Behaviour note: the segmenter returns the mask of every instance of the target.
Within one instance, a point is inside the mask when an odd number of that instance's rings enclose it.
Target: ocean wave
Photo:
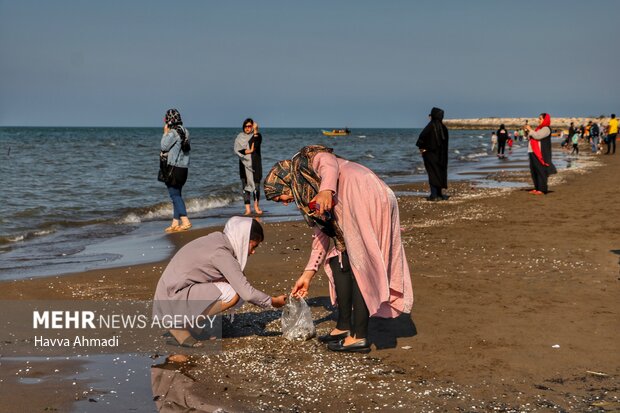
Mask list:
[[[119,221],[120,224],[138,224],[144,221],[156,220],[169,218],[173,212],[171,203],[168,202],[155,205],[147,208],[143,208],[137,211],[132,211],[125,214]],[[209,210],[227,206],[238,200],[238,196],[228,195],[213,195],[205,198],[190,198],[185,201],[187,212],[195,214]]]
[[[0,245],[13,244],[32,239],[38,237],[42,237],[53,233],[57,230],[54,228],[50,228],[46,229],[36,230],[22,232],[0,236]]]
[[[488,152],[478,152],[476,153],[472,153],[465,155],[461,155],[457,157],[458,160],[464,162],[479,162],[479,158],[488,156]]]

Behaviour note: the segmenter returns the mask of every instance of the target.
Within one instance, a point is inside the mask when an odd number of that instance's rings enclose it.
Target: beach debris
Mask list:
[[[601,372],[591,371],[586,371],[586,373],[596,376],[601,377],[609,377],[609,375]]]
[[[554,348],[560,348],[560,345],[559,344],[555,344],[550,347]]]
[[[283,308],[281,319],[282,332],[284,337],[291,341],[305,341],[315,336],[316,332],[309,306],[307,304],[303,298],[298,299],[289,294],[289,298]]]
[[[408,350],[412,349],[412,346],[402,346],[401,349]]]

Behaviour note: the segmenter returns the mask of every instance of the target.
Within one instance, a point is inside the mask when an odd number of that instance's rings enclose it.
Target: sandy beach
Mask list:
[[[450,201],[430,203],[419,197],[399,196],[404,243],[412,272],[415,301],[412,314],[395,320],[371,319],[370,334],[373,350],[369,355],[345,355],[331,353],[315,339],[301,343],[286,342],[279,334],[279,313],[245,305],[232,326],[225,326],[222,353],[193,356],[187,365],[164,362],[166,354],[153,355],[153,363],[174,376],[182,397],[155,400],[170,409],[184,405],[208,410],[218,406],[227,411],[502,411],[620,411],[620,360],[618,356],[620,303],[620,224],[618,219],[620,162],[616,156],[583,156],[580,161],[584,168],[564,170],[550,180],[550,194],[541,197],[528,194],[528,188],[480,188],[463,181],[450,186]],[[148,264],[2,283],[1,300],[67,299],[72,300],[149,300],[167,261]],[[31,363],[28,371],[21,361],[0,360],[2,367],[0,393],[4,411],[69,411],[77,400],[102,412],[101,395],[89,383],[73,381],[66,371],[80,371],[82,362],[57,360]],[[256,287],[272,294],[288,292],[307,261],[311,231],[301,222],[265,224],[266,240],[247,264],[246,275]],[[327,332],[335,325],[324,272],[320,272],[312,283],[309,302],[319,335]],[[219,228],[208,228],[170,235],[177,247]],[[508,164],[500,173],[493,172],[496,180],[529,182],[529,174],[511,171]],[[0,344],[0,354],[8,354],[20,342],[7,340]],[[427,190],[426,184],[398,186],[399,191]],[[48,378],[25,385],[20,378]],[[345,398],[335,396],[345,390]]]

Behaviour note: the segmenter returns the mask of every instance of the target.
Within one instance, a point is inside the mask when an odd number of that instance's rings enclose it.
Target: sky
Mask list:
[[[614,0],[443,0],[325,1],[255,0],[249,1],[71,0],[0,0],[0,126],[161,126],[166,108],[178,107],[187,127],[239,127],[245,117],[253,117],[262,127],[403,128],[424,126],[433,105],[444,109],[447,118],[508,117],[535,116],[544,111],[556,116],[584,116],[620,113],[620,1]]]

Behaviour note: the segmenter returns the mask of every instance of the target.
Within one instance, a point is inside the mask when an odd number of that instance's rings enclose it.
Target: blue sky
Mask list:
[[[443,107],[448,118],[495,116],[534,116],[544,110],[556,116],[585,116],[620,112],[620,1],[523,0],[343,1],[158,1],[0,0],[0,126],[160,126],[165,109],[179,107],[187,126],[237,126],[249,115],[265,127],[423,127],[431,106]]]

